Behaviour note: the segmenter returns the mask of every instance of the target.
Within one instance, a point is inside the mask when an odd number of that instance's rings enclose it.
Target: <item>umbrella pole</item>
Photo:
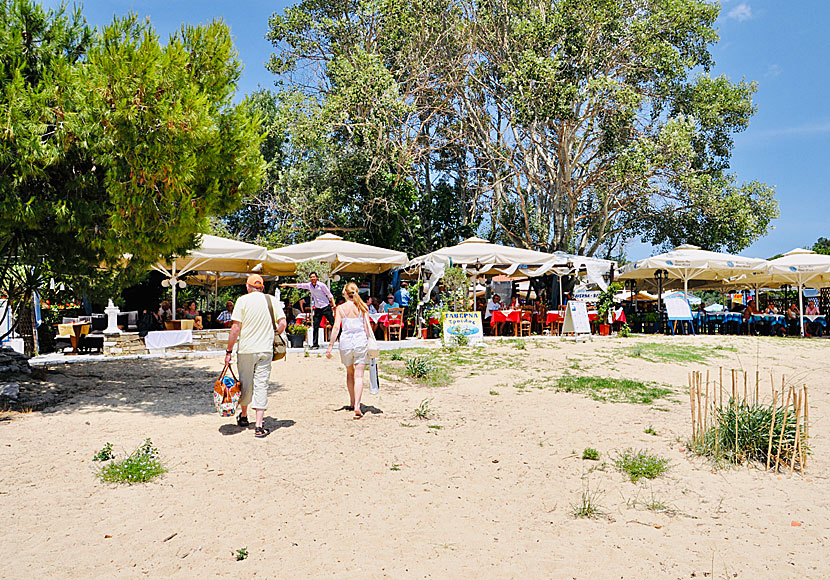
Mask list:
[[[172,316],[175,320],[177,311],[176,308],[176,288],[178,284],[177,279],[176,282],[172,284]],[[177,262],[173,261],[172,268],[172,277],[175,281],[176,275],[176,263]]]
[[[799,299],[799,307],[800,325],[800,329],[801,337],[803,338],[805,334],[804,327],[804,322],[803,299],[803,286],[800,282],[798,287]]]

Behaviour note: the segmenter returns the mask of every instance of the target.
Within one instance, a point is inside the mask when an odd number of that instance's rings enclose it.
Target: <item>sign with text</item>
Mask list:
[[[445,344],[451,344],[458,341],[455,339],[460,336],[465,336],[471,344],[483,340],[483,329],[481,313],[477,312],[447,312],[443,314],[442,329],[443,327],[443,339]]]
[[[681,298],[669,298],[664,301],[668,320],[687,321],[692,321],[692,315],[689,303],[685,300]]]
[[[586,302],[575,300],[569,300],[566,306],[565,313],[565,318],[562,328],[562,335],[567,333],[576,335],[585,334],[590,334],[591,331]]]

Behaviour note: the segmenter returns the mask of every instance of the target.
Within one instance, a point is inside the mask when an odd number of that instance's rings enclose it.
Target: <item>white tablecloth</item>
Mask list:
[[[145,346],[149,349],[162,349],[189,343],[193,343],[192,330],[167,330],[165,331],[149,331],[145,338]]]

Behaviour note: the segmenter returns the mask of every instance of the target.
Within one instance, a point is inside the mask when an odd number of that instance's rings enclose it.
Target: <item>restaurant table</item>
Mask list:
[[[81,337],[88,334],[91,326],[91,322],[77,322],[75,323],[57,324],[58,330],[60,336],[69,336],[73,351],[69,353],[65,355],[78,355],[78,347]]]
[[[520,310],[496,310],[492,312],[490,322],[494,332],[494,336],[498,336],[500,325],[506,322],[510,322],[514,324],[514,336],[518,336],[518,325],[521,319],[522,311]]]
[[[149,331],[144,339],[145,345],[148,350],[160,350],[184,344],[188,344],[193,342],[192,335],[192,329],[184,330]]]

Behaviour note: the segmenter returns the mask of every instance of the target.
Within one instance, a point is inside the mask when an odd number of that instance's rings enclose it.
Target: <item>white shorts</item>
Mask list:
[[[265,410],[268,406],[268,383],[270,376],[272,357],[272,352],[265,353],[249,353],[237,354],[237,362],[242,392],[239,401],[240,406],[249,406],[258,410]]]
[[[357,364],[369,365],[369,359],[367,355],[367,345],[363,345],[352,349],[340,349],[340,356],[342,364],[347,367]]]

